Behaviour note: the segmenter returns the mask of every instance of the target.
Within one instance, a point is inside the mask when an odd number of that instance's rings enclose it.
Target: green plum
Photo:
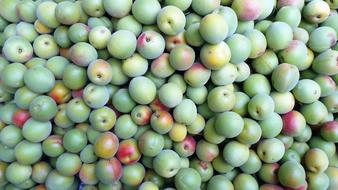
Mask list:
[[[281,50],[286,48],[292,40],[293,38],[293,34],[292,29],[287,23],[278,21],[277,22],[273,22],[267,29],[265,33],[267,41],[268,47],[275,51]]]
[[[168,178],[175,176],[178,172],[180,168],[180,158],[177,153],[171,150],[167,149],[166,150],[162,150],[154,159],[153,162],[153,166],[156,173],[163,177]]]
[[[157,24],[159,28],[164,34],[171,35],[176,35],[182,32],[184,29],[186,23],[186,19],[184,13],[178,8],[174,6],[170,5],[161,9],[157,15]]]
[[[287,92],[293,89],[297,84],[299,80],[300,76],[298,68],[294,65],[293,65],[286,63],[282,63],[276,67],[272,73],[271,79],[272,81],[272,86],[279,92],[284,93],[282,92]]]
[[[250,153],[249,148],[248,146],[240,143],[236,141],[229,141],[225,146],[223,150],[223,158],[224,158],[226,162],[228,162],[231,166],[236,167],[242,166],[246,162],[248,161]]]
[[[207,15],[201,20],[199,28],[199,32],[203,39],[207,42],[211,44],[217,44],[224,40],[228,35],[228,27],[226,19],[221,15],[216,13],[212,13]]]
[[[106,12],[111,16],[116,18],[120,18],[127,15],[130,11],[132,7],[132,3],[133,4],[132,0],[126,0],[128,1],[121,0],[117,1],[107,0],[103,0],[103,5]]]
[[[176,188],[184,190],[193,189],[199,188],[201,185],[201,177],[199,173],[194,169],[190,168],[183,168],[179,170],[179,171],[175,176],[175,184]]]

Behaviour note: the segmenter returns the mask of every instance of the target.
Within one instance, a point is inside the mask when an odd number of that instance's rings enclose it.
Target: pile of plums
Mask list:
[[[338,77],[338,0],[0,0],[0,190],[160,190],[338,190],[338,93],[337,89]]]

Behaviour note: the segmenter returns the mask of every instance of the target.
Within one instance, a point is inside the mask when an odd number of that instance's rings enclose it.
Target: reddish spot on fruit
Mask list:
[[[298,134],[301,130],[305,128],[305,121],[304,116],[303,116],[297,111],[290,111],[282,116],[283,124],[283,133],[287,135],[294,136]]]
[[[139,37],[137,42],[137,46],[140,47],[140,46],[144,46],[145,43],[147,38],[146,35],[146,33],[142,33]]]
[[[138,148],[136,141],[132,139],[127,139],[129,140],[122,141],[120,144],[117,154],[117,158],[124,164],[131,164],[135,163],[141,158],[141,154]]]
[[[26,110],[20,109],[18,110],[13,114],[12,119],[13,124],[21,128],[22,128],[26,121],[31,117],[29,112]]]
[[[160,98],[156,98],[150,105],[150,106],[153,111],[169,111],[170,109],[163,104],[159,99]]]
[[[72,97],[75,98],[82,98],[83,94],[83,89],[79,89],[81,90],[73,90],[72,93]]]

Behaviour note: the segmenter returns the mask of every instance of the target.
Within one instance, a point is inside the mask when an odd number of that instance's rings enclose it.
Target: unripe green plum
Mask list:
[[[244,118],[244,126],[240,134],[235,138],[241,143],[247,145],[249,145],[257,143],[261,137],[262,133],[262,131],[260,125],[252,119]]]
[[[303,9],[303,17],[308,21],[311,23],[320,23],[324,21],[328,18],[330,12],[330,8],[328,4],[324,1],[316,0],[314,0],[305,5]]]
[[[145,31],[138,37],[137,44],[137,50],[144,58],[149,59],[154,59],[158,57],[164,52],[165,46],[165,42],[163,37],[158,33],[154,31]]]
[[[156,173],[163,177],[168,178],[175,176],[178,172],[180,168],[180,158],[177,153],[171,150],[167,149],[166,150],[162,150],[154,159],[153,162],[153,166]]]
[[[272,139],[266,139],[262,141],[258,144],[257,151],[258,156],[266,163],[274,163],[279,161],[283,156],[285,152],[285,148],[283,143],[279,140],[275,138],[270,138]]]
[[[218,144],[222,143],[226,138],[226,137],[218,133],[215,128],[215,117],[214,117],[210,119],[206,122],[203,132],[204,139],[211,143]]]
[[[0,141],[3,145],[8,147],[13,148],[19,143],[22,141],[23,137],[21,133],[21,129],[13,125],[9,125],[0,130]]]
[[[190,46],[182,44],[183,45],[179,45],[172,49],[171,53],[170,51],[169,59],[170,65],[176,70],[180,71],[184,71],[190,68],[193,64],[195,60],[195,53],[193,49]]]
[[[10,183],[19,185],[21,183],[29,179],[32,173],[32,167],[29,165],[24,165],[20,164],[17,162],[11,162],[13,163],[9,164],[6,170],[5,175],[7,179]]]
[[[214,126],[215,126],[216,131],[220,134],[228,138],[232,138],[238,136],[241,132],[244,126],[244,122],[242,118],[237,113],[233,112],[224,112],[218,115],[217,115]]]
[[[308,42],[309,38],[309,34],[305,29],[298,27],[297,28],[293,28],[293,38],[294,40],[298,40],[304,42],[306,44]]]
[[[35,98],[34,98],[29,107],[29,111],[33,119],[38,120],[36,121],[46,122],[52,119],[56,115],[57,111],[57,105],[55,101],[51,98],[48,96],[39,96]]]
[[[72,43],[69,38],[68,33],[68,27],[64,26],[60,26],[56,28],[53,34],[53,36],[55,39],[56,44],[60,46],[62,48],[66,48],[70,47]]]
[[[143,28],[141,24],[141,23],[138,22],[133,15],[128,15],[124,17],[123,17],[117,21],[116,25],[116,29],[119,30],[128,30],[132,32],[137,36],[139,36],[141,33]]]
[[[231,57],[230,62],[235,64],[240,63],[248,59],[251,53],[251,46],[252,48],[251,42],[248,37],[245,36],[240,34],[234,34],[226,40],[226,42],[230,49],[231,53]]]
[[[260,159],[256,153],[252,150],[250,150],[249,158],[241,167],[240,165],[240,169],[244,172],[248,174],[253,174],[259,171],[262,165],[262,163]]]
[[[106,106],[102,106],[104,107],[101,107],[92,111],[89,116],[89,120],[92,127],[97,130],[102,131],[107,131],[111,129],[114,125],[116,121],[116,114],[114,110]]]
[[[68,151],[72,153],[79,153],[87,144],[87,137],[85,133],[79,129],[75,129],[77,128],[67,131],[63,137],[63,142],[64,148]]]
[[[85,68],[83,68],[79,66],[72,64],[68,64],[64,69],[62,77],[62,81],[64,85],[68,88],[72,90],[78,90],[84,87],[86,84],[88,80]]]
[[[313,103],[301,106],[301,112],[304,116],[306,120],[306,122],[312,125],[320,124],[325,118],[328,114],[328,111],[326,107],[322,102],[318,101],[314,101]]]
[[[188,133],[194,135],[198,134],[203,131],[203,130],[205,127],[205,121],[204,117],[203,117],[199,114],[197,114],[197,116],[194,122],[190,125],[185,126],[187,127],[187,129]]]
[[[68,153],[64,153],[57,158],[56,164],[56,168],[58,172],[62,175],[67,176],[72,176],[76,174],[80,171],[82,163],[79,156],[76,154]]]
[[[187,28],[185,32],[184,31],[184,36],[187,43],[188,44],[195,47],[198,47],[204,44],[205,41],[204,40],[201,35],[199,31],[200,25],[200,23],[194,23],[187,27]]]
[[[297,7],[293,6],[285,6],[280,9],[279,10],[276,15],[276,20],[279,21],[284,22],[288,24],[293,28],[297,27],[300,23],[301,19],[301,13],[299,9]]]
[[[238,17],[239,20],[248,21],[256,20],[259,17],[263,10],[262,11],[262,6],[263,6],[259,1],[255,0],[251,1],[247,0],[234,0],[231,7],[236,13]]]
[[[263,33],[258,30],[254,29],[255,30],[250,30],[245,32],[244,34],[250,41],[251,47],[251,51],[249,57],[250,58],[256,58],[262,55],[263,55],[266,50],[267,46],[267,42],[265,37]]]
[[[207,42],[211,44],[217,44],[224,40],[228,35],[228,27],[227,23],[225,19],[222,15],[215,13],[214,13],[206,15],[202,20],[201,19],[199,31],[203,39]]]
[[[221,87],[216,87],[211,90],[208,95],[207,99],[207,103],[210,109],[215,112],[222,112],[231,110],[234,106],[236,97],[233,91],[229,90],[226,86],[219,86]]]
[[[242,166],[249,158],[249,154],[250,154],[248,146],[240,143],[236,141],[229,141],[225,146],[223,150],[223,158],[224,158],[226,162],[228,162],[231,166],[236,167]]]
[[[200,140],[197,144],[196,148],[196,152],[197,158],[201,160],[206,162],[210,162],[216,158],[219,154],[219,149],[217,145],[212,143],[210,143],[204,140]]]
[[[212,165],[214,168],[214,170],[220,173],[225,174],[230,172],[235,168],[232,166],[224,160],[223,156],[221,154],[219,155],[212,161]]]
[[[275,1],[277,0],[270,0],[262,2],[262,11],[258,18],[260,20],[265,19],[271,15],[276,7],[277,2]]]
[[[116,122],[114,129],[115,134],[121,139],[127,139],[133,137],[137,132],[137,128],[138,126],[133,122],[131,116],[129,115],[130,114],[120,115]]]
[[[86,121],[89,117],[90,112],[90,108],[86,105],[83,99],[79,98],[74,98],[76,99],[72,99],[67,105],[66,109],[66,113],[70,120],[74,121],[72,122],[80,123]]]
[[[41,159],[42,155],[42,148],[40,143],[32,143],[28,141],[25,140],[16,145],[14,150],[15,152],[15,156],[19,164],[28,165],[34,164],[35,163]]]
[[[117,1],[107,0],[103,0],[103,5],[106,12],[111,16],[115,18],[120,18],[127,15],[131,10],[133,2],[131,1],[133,0],[126,0],[128,1],[121,0]]]
[[[182,32],[184,29],[186,23],[186,19],[184,13],[178,8],[174,6],[169,5],[161,9],[157,15],[157,24],[159,28],[164,34],[171,35],[176,35]]]
[[[7,87],[18,88],[24,86],[24,75],[27,70],[27,69],[23,64],[19,63],[13,63],[6,66],[5,66],[1,72],[1,79],[4,85],[9,86]]]
[[[55,9],[55,16],[58,21],[63,24],[68,25],[74,24],[80,20],[80,9],[75,3],[66,1],[58,4]]]
[[[324,151],[318,148],[312,148],[306,152],[304,159],[305,165],[308,170],[315,173],[320,173],[326,170],[329,164],[329,162],[328,157]]]
[[[200,0],[193,0],[191,6],[191,7],[197,14],[202,16],[206,15],[210,13],[218,7],[220,6],[220,0],[210,0],[206,1]]]
[[[37,163],[32,166],[32,174],[31,179],[38,183],[43,183],[45,182],[47,177],[49,173],[52,169],[51,166],[46,162],[42,161]]]
[[[32,117],[31,119],[27,120],[24,125],[22,130],[22,134],[25,138],[26,139],[32,142],[40,142],[47,138],[50,134],[52,129],[52,125],[51,125],[50,121],[45,122],[41,122],[33,119]]]
[[[278,54],[280,58],[281,62],[288,63],[297,66],[299,70],[303,70],[304,67],[306,67],[306,63],[308,55],[307,56],[308,51],[306,46],[302,41],[294,40],[292,41],[291,41],[287,48],[283,50]]]
[[[259,178],[263,181],[270,184],[276,184],[278,183],[278,179],[277,172],[280,166],[278,163],[273,163],[271,164],[263,164],[261,168],[258,173]]]
[[[237,64],[236,65],[238,73],[238,76],[237,76],[235,81],[238,82],[242,82],[246,80],[250,76],[251,72],[251,70],[248,64],[244,62]]]
[[[220,43],[214,45],[208,44],[203,45],[201,50],[200,53],[200,58],[202,63],[208,68],[213,70],[217,70],[223,67],[225,64],[230,62],[231,56],[231,51],[228,45],[224,42],[220,42]]]
[[[179,87],[176,83],[168,83],[161,86],[161,88],[159,90],[158,95],[161,102],[166,106],[170,108],[172,108],[176,106],[182,101],[183,95],[180,88]]]
[[[23,37],[30,42],[33,42],[36,37],[38,36],[38,34],[35,29],[34,25],[29,23],[23,22],[21,22],[16,25],[16,32],[18,36],[22,36]]]
[[[89,65],[90,63],[98,58],[98,55],[96,49],[91,45],[87,43],[83,42],[79,42],[72,46],[70,50],[70,57],[73,62],[77,65],[84,67]]]
[[[9,0],[3,0],[5,1],[1,1],[0,6],[1,17],[6,20],[10,22],[18,22],[20,19],[18,13],[16,12],[16,8],[19,3],[20,5],[20,1],[16,0],[13,1]]]
[[[189,125],[193,123],[197,116],[197,109],[195,104],[189,99],[184,99],[174,108],[173,115],[173,116],[175,120],[176,121],[183,124]]]
[[[129,77],[137,77],[145,74],[148,68],[148,61],[144,57],[137,53],[134,54],[130,56],[132,57],[129,57],[122,62],[122,68],[123,74]]]
[[[64,148],[62,142],[62,136],[56,135],[51,135],[44,140],[42,144],[42,149],[44,154],[50,157],[57,157],[63,153],[64,152]]]
[[[88,40],[89,33],[90,29],[86,24],[80,23],[76,23],[72,25],[71,25],[68,30],[67,33],[70,41],[74,43],[85,42],[89,41]]]
[[[225,6],[221,6],[219,7],[213,11],[213,13],[219,14],[223,16],[227,23],[228,29],[228,33],[227,37],[229,37],[234,34],[236,30],[238,25],[238,21],[237,16],[234,10],[229,7]]]
[[[179,171],[175,176],[175,184],[176,188],[178,188],[184,190],[199,188],[201,185],[201,177],[200,175],[195,169],[191,168],[183,168],[179,170]]]
[[[129,90],[125,88],[121,88],[115,93],[112,99],[112,103],[114,107],[118,111],[122,113],[128,113],[135,107],[136,103],[131,97],[128,91]]]
[[[251,97],[253,97],[258,94],[269,94],[271,90],[271,88],[270,84],[268,80],[264,75],[260,74],[252,74],[244,81],[243,85],[243,89],[246,94]]]
[[[45,67],[49,69],[54,75],[56,79],[62,79],[62,76],[65,69],[68,64],[70,64],[70,62],[65,58],[61,56],[56,56],[51,58],[45,63]]]
[[[280,181],[281,184],[287,187],[292,188],[297,188],[301,186],[301,185],[305,183],[305,171],[303,167],[298,163],[294,161],[288,161],[284,163],[283,163],[279,169],[278,172],[278,177]]]
[[[319,85],[314,81],[309,79],[301,79],[296,86],[292,91],[297,101],[307,104],[312,103],[317,100],[318,100],[321,94],[321,90]]]
[[[317,173],[307,172],[306,175],[307,175],[308,189],[311,190],[324,189],[328,189],[328,188],[330,184],[329,178],[327,174],[323,173]]]
[[[109,98],[109,93],[106,87],[104,86],[98,86],[93,84],[89,84],[84,88],[83,95],[83,99],[89,107],[94,108],[99,108],[103,106],[108,102]]]
[[[104,5],[102,0],[95,0],[93,1],[89,0],[85,0],[81,3],[83,11],[90,16],[97,17],[103,16],[105,12]]]
[[[159,2],[155,0],[138,0],[134,2],[132,6],[132,12],[136,19],[141,23],[145,25],[155,24],[157,16],[161,10],[161,6]]]
[[[318,55],[314,60],[312,64],[312,69],[319,74],[326,75],[330,75],[330,76],[334,75],[338,73],[338,69],[335,65],[336,61],[338,58],[338,51],[334,50],[328,50]]]
[[[269,117],[270,114],[274,112],[274,103],[273,99],[269,96],[265,94],[257,94],[249,101],[248,106],[248,111],[251,117],[257,120],[263,120]]]
[[[292,40],[293,39],[293,35],[292,28],[287,24],[286,23],[278,21],[271,24],[266,31],[265,34],[267,41],[268,47],[275,51],[278,51],[287,48],[289,44]]]
[[[80,158],[83,163],[87,163],[86,164],[95,162],[98,158],[95,154],[94,150],[94,146],[90,144],[86,146],[80,153]],[[91,142],[90,139],[89,141]]]
[[[27,61],[31,59],[33,54],[33,48],[31,44],[30,44],[28,40],[21,36],[12,36],[7,39],[3,45],[3,53],[7,60],[14,62],[18,62],[22,63]]]
[[[233,182],[234,188],[240,190],[258,190],[259,188],[258,182],[256,180],[253,176],[248,174],[243,173],[236,176],[236,177]]]
[[[282,63],[276,67],[272,73],[272,74],[271,78],[273,87],[279,92],[282,92],[280,93],[291,91],[297,84],[299,80],[300,76],[298,68],[294,65],[293,65],[286,63]]]
[[[268,118],[264,120],[259,121],[259,124],[261,128],[262,132],[262,137],[265,138],[273,138],[277,136],[282,130],[283,126],[283,122],[281,116],[275,112],[271,114],[270,114],[269,118]]]
[[[310,34],[309,40],[308,43],[309,48],[315,52],[320,53],[321,53],[329,49],[335,45],[337,40],[337,36],[336,31],[332,28],[328,26],[317,27],[314,31],[313,30]]]
[[[154,83],[148,78],[141,76],[132,79],[129,84],[129,91],[130,95],[135,101],[136,102],[140,104],[148,104],[154,100],[156,95],[156,87]]]
[[[34,52],[37,56],[41,58],[48,59],[55,56],[59,54],[59,48],[57,44],[52,35],[46,34],[44,34],[39,36],[34,40],[33,45]]]
[[[55,11],[57,6],[57,3],[48,1],[46,2],[41,2],[37,7],[36,11],[36,15],[39,21],[43,24],[50,28],[57,28],[60,24],[55,15]]]
[[[103,26],[97,26],[90,30],[88,38],[91,45],[97,49],[102,49],[106,48],[111,35],[111,33],[109,29]]]

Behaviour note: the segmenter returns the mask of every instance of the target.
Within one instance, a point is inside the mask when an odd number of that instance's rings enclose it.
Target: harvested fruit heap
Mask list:
[[[21,189],[44,190],[121,190],[200,190],[338,190],[338,158],[337,154],[338,132],[338,93],[337,89],[338,75],[338,0],[133,0],[36,0],[0,0],[0,130],[0,189],[8,190]]]

